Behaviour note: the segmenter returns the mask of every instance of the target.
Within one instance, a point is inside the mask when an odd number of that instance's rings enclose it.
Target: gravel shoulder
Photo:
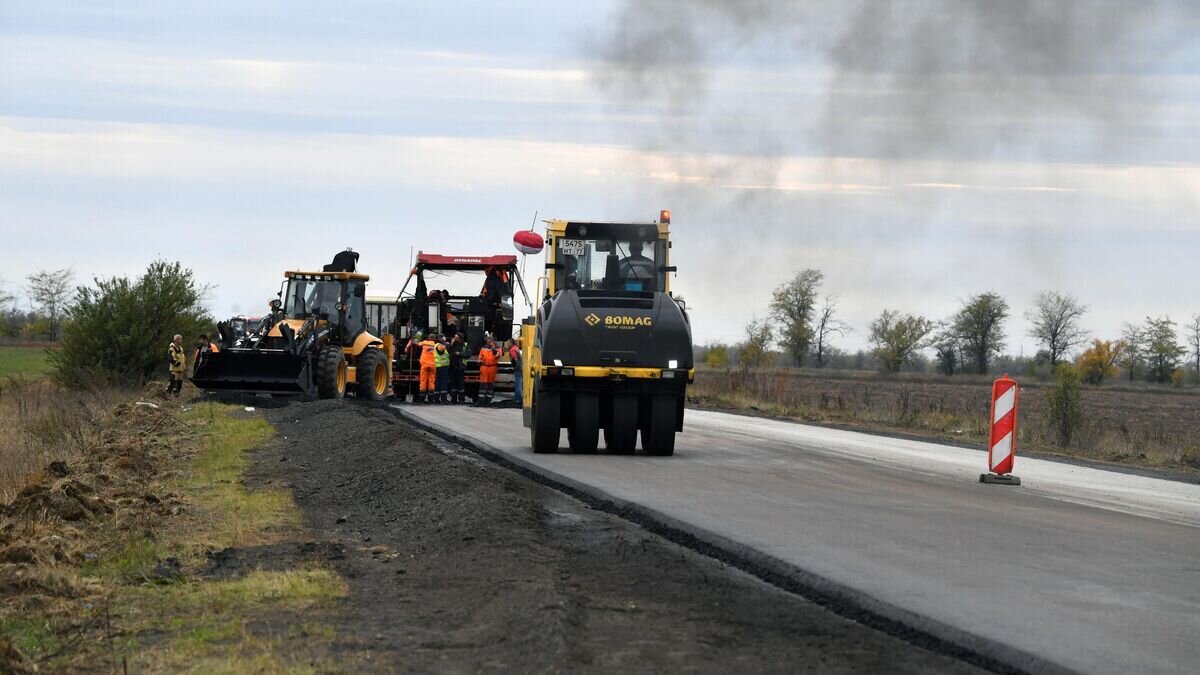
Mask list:
[[[292,402],[263,412],[278,430],[279,441],[255,452],[247,478],[248,487],[289,487],[314,539],[303,547],[269,547],[228,552],[221,565],[229,569],[291,564],[297,557],[327,565],[346,580],[349,591],[325,621],[334,629],[330,648],[348,670],[401,671],[574,671],[969,672],[971,667],[842,618],[818,606],[573,499],[416,430],[386,409],[349,401]]]

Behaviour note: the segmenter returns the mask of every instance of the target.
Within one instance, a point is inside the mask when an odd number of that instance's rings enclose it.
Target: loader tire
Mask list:
[[[531,437],[532,446],[535,453],[543,454],[556,453],[558,449],[560,433],[560,397],[557,391],[544,391],[539,389],[535,393],[532,412]]]
[[[346,389],[347,373],[347,367],[344,353],[341,347],[334,345],[329,345],[322,348],[318,355],[316,370],[316,381],[318,397],[322,399],[340,399],[344,397]]]
[[[359,398],[372,401],[381,401],[386,398],[389,384],[387,362],[383,351],[377,348],[372,347],[363,350],[356,362],[356,393]]]
[[[599,398],[597,394],[592,392],[576,392],[574,398],[574,418],[572,424],[568,429],[569,444],[573,452],[580,454],[591,454],[596,452],[599,438]]]
[[[637,423],[638,419],[637,396],[628,394],[618,394],[613,396],[612,403],[612,421],[609,427],[605,427],[604,434],[607,451],[612,454],[631,454],[635,451],[638,433]]]
[[[646,425],[642,430],[642,445],[648,454],[658,456],[673,456],[676,431],[676,423],[679,401],[677,396],[668,394],[664,395],[659,394],[650,397],[650,410]]]

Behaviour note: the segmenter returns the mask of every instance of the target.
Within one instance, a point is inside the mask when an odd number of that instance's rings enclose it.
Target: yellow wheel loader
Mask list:
[[[539,304],[533,316],[523,321],[521,334],[524,382],[523,415],[535,453],[556,453],[560,446],[560,430],[566,428],[569,447],[576,453],[596,453],[601,436],[609,454],[632,454],[640,436],[642,449],[650,455],[672,455],[677,431],[682,431],[686,387],[694,378],[691,324],[683,301],[670,294],[669,275],[676,270],[669,263],[669,211],[662,211],[658,222],[612,223],[548,220],[545,237],[547,274],[538,280]]]
[[[226,325],[218,324],[222,347],[218,352],[202,354],[191,380],[201,390],[255,393],[315,395],[320,398],[341,398],[349,391],[368,400],[382,400],[387,397],[391,383],[392,335],[376,336],[367,331],[365,303],[368,275],[356,272],[358,254],[348,250],[339,254],[320,272],[288,271],[278,299],[271,301],[272,312],[252,335],[239,337]]]

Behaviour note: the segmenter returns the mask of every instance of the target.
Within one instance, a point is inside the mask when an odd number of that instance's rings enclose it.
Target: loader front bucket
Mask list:
[[[313,388],[310,358],[306,355],[301,356],[278,350],[228,349],[206,355],[191,379],[198,388],[208,391],[237,391],[288,394],[310,394]]]

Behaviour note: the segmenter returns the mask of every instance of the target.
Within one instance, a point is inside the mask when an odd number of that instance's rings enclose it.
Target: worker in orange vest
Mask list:
[[[211,342],[207,334],[200,334],[197,341],[193,361],[193,375],[198,368],[209,353],[218,353],[219,349],[216,343]]]
[[[417,402],[429,403],[436,390],[436,347],[438,343],[430,335],[430,339],[425,339],[418,342],[420,351],[419,398]]]
[[[476,405],[489,405],[492,401],[497,374],[500,351],[496,346],[493,338],[489,336],[485,344],[481,349],[478,356],[480,363],[480,374],[479,393],[476,399]]]

